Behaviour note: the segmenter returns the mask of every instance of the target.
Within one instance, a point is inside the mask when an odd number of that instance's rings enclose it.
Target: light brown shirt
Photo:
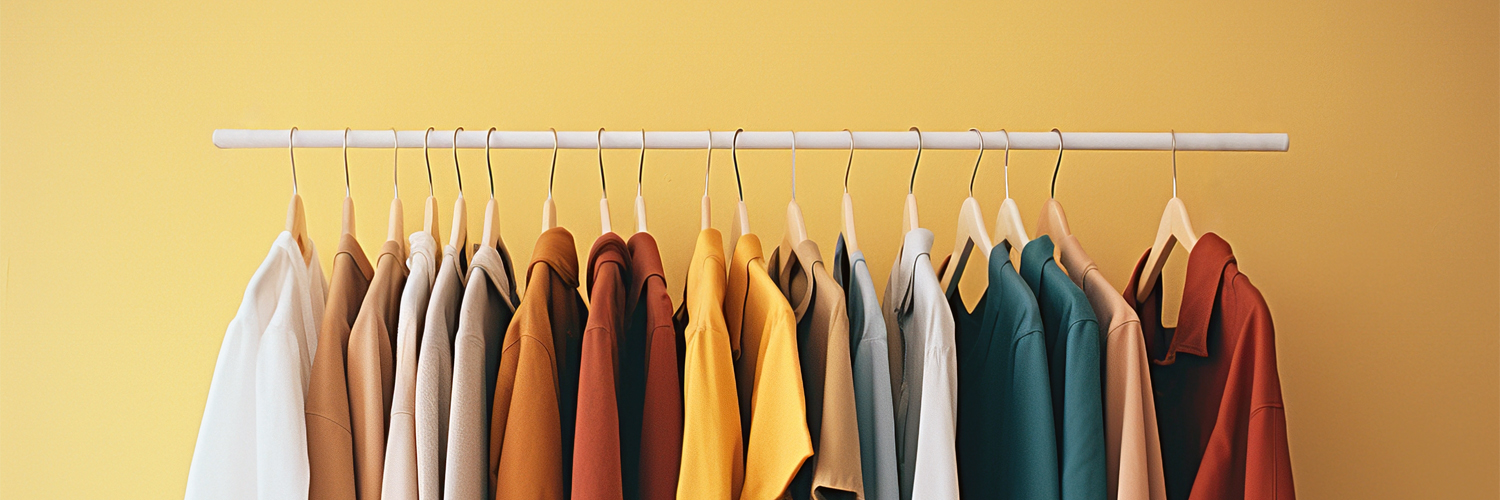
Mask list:
[[[1104,353],[1105,433],[1107,498],[1123,500],[1166,500],[1166,495],[1151,380],[1141,325],[1136,312],[1105,278],[1074,236],[1068,235],[1055,240],[1068,275],[1085,293],[1098,321]]]
[[[351,327],[356,319],[374,271],[357,241],[350,235],[343,235],[333,262],[333,269],[325,311],[318,335],[319,348],[315,354],[305,406],[309,468],[309,498],[337,500],[352,500],[356,498],[353,439],[350,426],[350,412],[345,371],[347,348]]]
[[[864,498],[863,478],[857,414],[854,393],[849,325],[844,292],[828,271],[814,242],[809,240],[801,243],[783,260],[779,248],[772,253],[767,270],[793,309],[797,322],[799,356],[806,406],[808,430],[812,439],[814,454],[802,466],[789,489],[793,498],[833,499]]]
[[[349,337],[347,370],[351,426],[353,432],[356,491],[360,500],[376,500],[380,498],[389,415],[393,397],[395,368],[394,349],[400,298],[409,271],[400,256],[401,243],[392,239],[384,243],[376,262],[375,273]]]

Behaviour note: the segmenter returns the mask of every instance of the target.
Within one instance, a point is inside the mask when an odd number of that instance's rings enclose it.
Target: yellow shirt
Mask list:
[[[724,320],[722,306],[725,290],[725,260],[722,248],[722,237],[716,229],[705,229],[700,234],[689,268],[684,300],[675,320],[681,330],[684,410],[681,465],[676,494],[678,499],[737,499],[744,477],[741,432],[730,338]]]
[[[782,498],[799,467],[813,452],[806,420],[803,386],[797,347],[796,320],[790,305],[768,274],[759,239],[753,235],[742,235],[736,245],[730,269],[724,311],[730,337],[737,346],[735,368],[741,420],[746,443],[745,476],[740,498],[747,500]]]

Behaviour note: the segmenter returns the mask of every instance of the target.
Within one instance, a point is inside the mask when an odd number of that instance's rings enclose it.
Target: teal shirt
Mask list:
[[[1027,244],[1022,251],[1021,274],[1037,298],[1046,340],[1062,496],[1062,500],[1104,500],[1107,495],[1101,359],[1102,343],[1096,318],[1085,294],[1054,261],[1054,246],[1049,237],[1044,235]]]
[[[972,314],[966,310],[955,286],[949,293],[949,305],[954,312],[959,355],[958,452],[961,497],[965,499],[1029,499],[1055,500],[1060,497],[1057,451],[1046,346],[1040,312],[1033,292],[1015,270],[1009,259],[998,258],[989,260],[987,288]],[[991,255],[1008,255],[1005,246],[996,246]]]

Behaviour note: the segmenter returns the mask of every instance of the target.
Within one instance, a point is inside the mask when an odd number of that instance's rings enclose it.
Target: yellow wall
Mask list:
[[[411,3],[29,2],[0,2],[0,301],[0,496],[8,498],[164,498],[181,494],[217,350],[247,281],[283,224],[289,177],[284,150],[216,150],[209,141],[213,128],[426,128],[728,130],[903,130],[915,124],[928,130],[1269,131],[1290,133],[1290,153],[1181,153],[1180,190],[1198,230],[1223,234],[1273,307],[1297,487],[1305,498],[1494,498],[1500,469],[1500,322],[1500,103],[1500,19],[1495,2],[1143,2],[1058,6],[949,3],[926,5],[675,4],[608,7],[582,2],[485,2],[449,9]],[[1151,240],[1170,185],[1167,153],[1068,152],[1056,190],[1078,235],[1118,287]],[[702,152],[650,152],[645,191],[674,292],[679,291],[697,225]],[[851,179],[863,242],[880,287],[898,243],[899,209],[909,172],[910,152],[860,152]],[[518,262],[530,257],[546,186],[546,151],[495,152],[506,241]],[[973,153],[928,152],[916,185],[923,218],[946,253]],[[342,176],[337,149],[300,152],[300,184],[326,269],[337,235]],[[788,189],[786,152],[746,152],[740,156],[753,226],[769,242],[779,241]],[[836,229],[843,152],[802,152],[799,193],[812,236],[830,253]],[[391,152],[356,149],[350,156],[361,244],[373,251],[384,237]],[[597,231],[593,151],[562,152],[556,198],[562,222],[590,243]],[[1031,222],[1046,196],[1053,154],[1019,151],[1011,156],[1013,196]],[[634,151],[606,154],[616,227],[629,227]],[[417,227],[426,178],[419,150],[399,154],[408,228]],[[735,191],[727,151],[714,155],[715,224],[727,229]],[[992,153],[979,177],[976,195],[990,218],[1003,196],[1000,155]],[[451,154],[438,150],[431,163],[445,223],[456,192]],[[482,152],[460,152],[472,212],[486,197]],[[1169,270],[1169,284],[1180,287],[1180,257]]]

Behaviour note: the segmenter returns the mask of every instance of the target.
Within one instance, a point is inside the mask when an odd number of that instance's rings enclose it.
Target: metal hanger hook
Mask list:
[[[423,148],[424,156],[429,182],[429,198],[434,196],[433,180],[429,153],[428,155],[430,134],[435,131],[435,127],[429,127],[424,134]]]
[[[794,202],[796,198],[796,131],[791,131],[792,138],[791,145],[791,198]]]
[[[644,155],[646,151],[646,135],[643,128],[640,132],[641,136],[641,145],[639,155],[637,186],[637,196],[640,196],[642,191],[641,188],[643,177],[644,159]]]
[[[917,148],[917,152],[912,169],[912,172],[909,183],[909,195],[914,193],[914,184],[917,171],[919,165],[923,147],[921,131],[918,127],[911,127],[908,131],[915,131],[918,137]]]
[[[1005,138],[1005,150],[1003,163],[1004,169],[1004,173],[1005,195],[1008,200],[1010,198],[1008,172],[1008,156],[1010,149],[1010,138],[1006,129],[1000,129]]]
[[[1050,130],[1057,134],[1059,142],[1058,154],[1051,183],[1050,193],[1050,197],[1055,198],[1055,188],[1057,177],[1060,167],[1064,150],[1063,134],[1056,128]]]
[[[294,151],[295,134],[298,129],[294,126],[289,131],[289,137],[288,148],[292,174],[293,180],[293,193],[295,196],[298,192],[297,177],[295,167],[295,149]]]
[[[737,188],[739,201],[743,202],[743,189],[738,168],[737,157],[737,144],[738,136],[743,132],[743,128],[738,128],[734,133],[732,140],[732,146],[731,148],[733,164],[736,177]]]
[[[399,135],[395,128],[390,128],[393,135],[393,199],[399,199]]]
[[[713,147],[711,130],[706,130],[707,139],[705,167],[705,181],[704,196],[707,196],[709,192],[709,184],[711,169],[711,163]]]
[[[457,182],[459,190],[458,197],[463,198],[463,190],[459,160],[457,152],[457,140],[459,133],[463,131],[463,127],[457,127],[453,133],[452,148],[451,147],[454,160]]]
[[[343,136],[342,150],[344,171],[346,179],[346,197],[350,197],[351,195],[347,154],[348,142],[348,137],[351,129],[346,127]]]
[[[598,163],[601,182],[601,191],[602,197],[607,199],[607,184],[605,180],[605,175],[602,154],[602,134],[604,133],[605,129],[601,127],[596,134],[596,151],[598,159]]]
[[[552,196],[553,187],[558,150],[558,136],[555,128],[549,128],[549,130],[552,134],[553,138],[553,147],[551,165],[549,173],[548,198]]]
[[[494,127],[490,127],[486,134],[485,151],[490,193],[490,198],[493,199],[494,197],[493,172],[491,156],[491,136],[497,129]]]
[[[979,137],[978,155],[971,174],[971,178],[968,189],[969,193],[969,197],[973,197],[973,187],[985,150],[983,133],[979,129],[975,128],[971,128],[970,131],[976,133]]]
[[[852,166],[852,159],[855,147],[853,133],[847,128],[843,130],[849,135],[850,145],[848,159],[846,166],[846,171],[844,177],[844,192],[848,194],[848,182],[849,176]]]
[[[1172,169],[1172,176],[1173,198],[1177,198],[1177,175],[1176,154],[1177,150],[1175,140],[1175,129],[1170,130],[1171,136]]]

